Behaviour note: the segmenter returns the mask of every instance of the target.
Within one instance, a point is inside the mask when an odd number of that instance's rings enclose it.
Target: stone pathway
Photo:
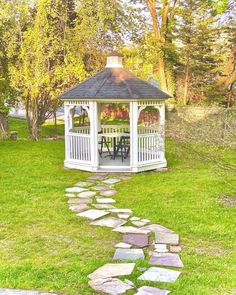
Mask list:
[[[110,228],[112,231],[120,233],[122,237],[121,241],[114,246],[114,255],[112,259],[115,263],[106,264],[100,267],[88,276],[90,280],[88,284],[92,288],[99,294],[106,294],[111,295],[126,294],[127,291],[137,295],[168,295],[170,291],[161,289],[151,286],[152,282],[160,282],[171,283],[176,281],[182,272],[178,270],[184,267],[183,263],[178,253],[182,250],[179,244],[179,235],[172,230],[159,224],[151,224],[150,220],[137,216],[133,216],[133,211],[128,208],[115,208],[116,201],[114,197],[117,193],[114,187],[121,181],[129,180],[129,174],[123,173],[111,175],[112,174],[102,173],[90,176],[87,181],[78,182],[72,187],[66,189],[65,194],[68,199],[69,210],[74,211],[79,218],[85,218],[90,222],[91,226],[104,226]],[[150,286],[145,285],[137,289],[132,281],[120,277],[131,275],[135,268],[135,261],[140,261],[137,270],[140,273],[137,279],[141,281],[150,282]],[[146,258],[149,259],[150,268],[140,267],[140,263]]]

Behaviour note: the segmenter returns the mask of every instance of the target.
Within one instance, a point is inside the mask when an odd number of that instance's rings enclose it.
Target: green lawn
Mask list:
[[[42,141],[34,142],[25,140],[16,142],[10,141],[0,142],[0,189],[0,287],[35,289],[66,294],[90,295],[94,294],[87,284],[87,275],[100,266],[110,261],[114,252],[113,245],[120,241],[119,234],[111,233],[110,229],[93,227],[86,221],[78,218],[68,209],[67,200],[63,195],[65,188],[80,180],[85,180],[89,173],[63,169],[64,151],[64,141]],[[185,265],[179,280],[172,284],[152,284],[172,291],[176,295],[215,295],[236,294],[236,270],[235,266],[236,256],[236,240],[235,229],[236,207],[228,207],[221,204],[218,197],[224,194],[235,195],[233,187],[225,185],[223,176],[217,173],[212,165],[195,159],[185,152],[176,156],[173,143],[167,142],[167,158],[170,168],[168,172],[162,173],[149,172],[133,175],[130,180],[117,185],[117,207],[133,208],[134,214],[169,227],[180,234],[182,249],[181,257]],[[16,129],[25,137],[24,120],[21,127],[14,119],[11,123],[11,130]],[[135,278],[141,273],[137,271],[130,277],[139,287],[143,284]],[[47,126],[43,129],[44,134],[51,134],[52,126]],[[233,152],[229,157],[235,164],[236,158]],[[235,175],[229,173],[228,177],[235,181]],[[147,261],[137,263],[141,266],[147,265]]]

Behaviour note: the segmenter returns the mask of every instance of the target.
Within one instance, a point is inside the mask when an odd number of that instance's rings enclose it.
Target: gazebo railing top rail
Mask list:
[[[130,132],[130,126],[128,125],[102,125],[101,128],[102,133],[121,133]],[[151,126],[138,126],[138,134],[146,134],[159,133],[161,128],[161,126],[155,126],[157,127]],[[82,126],[78,127],[75,127],[69,130],[70,134],[71,133],[90,134],[90,127],[88,126]]]

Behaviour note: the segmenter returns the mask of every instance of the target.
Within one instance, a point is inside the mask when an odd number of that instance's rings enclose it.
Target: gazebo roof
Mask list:
[[[123,68],[122,63],[122,58],[120,54],[116,54],[112,53],[111,55],[108,55],[108,61],[107,65],[104,69],[93,76],[84,81],[62,94],[59,98],[64,99],[166,99],[172,97],[167,94],[158,88],[143,80],[139,78],[129,71]],[[114,60],[111,60],[109,64],[109,58]]]

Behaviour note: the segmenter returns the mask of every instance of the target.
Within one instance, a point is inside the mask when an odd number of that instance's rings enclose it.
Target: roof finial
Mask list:
[[[123,68],[123,62],[122,64],[123,56],[123,55],[116,51],[111,51],[113,52],[108,53],[107,58],[107,62],[106,67],[109,68]]]

